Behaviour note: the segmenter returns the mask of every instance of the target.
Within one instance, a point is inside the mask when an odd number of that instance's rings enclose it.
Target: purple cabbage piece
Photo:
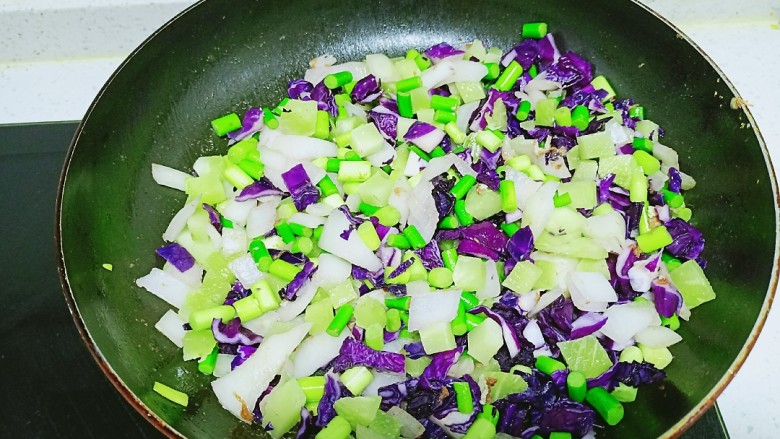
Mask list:
[[[582,315],[571,323],[572,329],[570,335],[570,340],[581,338],[594,333],[602,328],[606,322],[607,318],[602,313],[589,312]]]
[[[437,353],[432,356],[432,361],[424,370],[420,377],[420,385],[428,389],[435,388],[434,382],[445,379],[449,370],[459,359],[463,351],[462,346],[451,350]]]
[[[165,246],[161,247],[156,250],[156,253],[168,262],[172,264],[178,271],[185,272],[194,266],[195,260],[193,256],[183,247],[179,244],[174,242]]]
[[[310,97],[311,100],[317,101],[318,105],[318,110],[324,111],[328,111],[331,115],[336,116],[338,113],[338,108],[335,102],[335,98],[332,91],[324,85],[324,80],[316,84],[311,92]]]
[[[424,52],[431,60],[437,61],[448,57],[465,54],[465,52],[461,50],[457,49],[450,45],[443,42],[438,44],[431,47]]]
[[[252,294],[251,290],[244,288],[240,281],[236,281],[233,285],[232,289],[227,295],[223,303],[225,305],[232,305],[236,301],[241,299],[247,297]]]
[[[422,342],[413,342],[408,344],[404,345],[404,349],[408,354],[409,358],[413,359],[417,359],[422,357],[426,355],[423,347]]]
[[[255,107],[250,107],[245,113],[242,120],[242,127],[239,129],[228,133],[227,136],[234,143],[249,137],[260,130],[264,125],[262,109]]]
[[[277,188],[265,177],[261,177],[261,178],[243,189],[235,199],[235,200],[240,202],[263,197],[281,195],[284,193]]]
[[[507,253],[517,262],[529,259],[534,247],[534,238],[533,233],[529,226],[527,226],[522,228],[512,235],[507,241],[506,245],[505,245]]]
[[[355,85],[350,95],[353,100],[361,104],[367,104],[374,101],[382,95],[382,91],[378,79],[372,74],[370,74],[359,80]]]
[[[419,147],[425,151],[429,151],[436,147],[441,142],[444,137],[444,132],[433,126],[425,122],[415,121],[404,136],[404,139],[413,144]]]
[[[239,318],[235,318],[227,323],[222,323],[221,319],[213,319],[211,327],[214,336],[217,342],[224,344],[256,345],[262,342],[263,337],[242,326]]]
[[[351,393],[333,373],[325,373],[325,387],[324,394],[317,407],[317,416],[315,420],[314,425],[318,427],[324,427],[337,415],[334,406],[335,401],[343,397],[352,397]]]
[[[445,431],[444,429],[429,419],[428,418],[424,418],[419,420],[425,429],[424,437],[428,439],[449,439],[449,435]]]
[[[257,349],[256,347],[252,346],[246,346],[242,345],[237,347],[236,351],[236,355],[231,362],[231,370],[232,370],[244,363]]]
[[[435,240],[431,240],[426,246],[421,249],[414,251],[419,257],[425,269],[430,271],[432,269],[444,266],[439,247]]]
[[[297,431],[296,435],[296,439],[301,439],[305,437],[307,431],[311,426],[313,422],[313,416],[309,410],[305,407],[301,407],[301,418],[300,425]]]
[[[308,260],[300,272],[296,274],[292,281],[283,289],[282,294],[284,298],[291,301],[294,300],[299,290],[312,276],[316,272],[318,268],[315,264]]]
[[[369,116],[379,131],[386,140],[393,142],[395,142],[397,135],[397,128],[399,116],[395,114],[374,111],[370,111]]]
[[[581,105],[586,106],[591,112],[606,113],[606,108],[602,102],[602,99],[606,97],[607,93],[605,90],[595,90],[592,85],[587,85],[574,93],[566,96],[561,103],[561,105],[572,109],[576,106]]]
[[[501,150],[497,148],[496,152],[492,153],[485,148],[481,148],[480,153],[480,160],[486,164],[489,168],[495,170],[498,166],[501,159]]]
[[[455,201],[455,197],[449,192],[455,183],[454,179],[449,179],[443,176],[437,176],[432,181],[433,188],[432,193],[439,217],[440,220],[451,213],[454,207]]]
[[[397,267],[388,275],[388,279],[393,279],[401,275],[409,269],[414,264],[415,260],[414,258],[411,258],[403,262]]]
[[[221,220],[221,216],[215,208],[208,204],[202,202],[202,207],[208,214],[210,223],[212,224],[219,233],[221,233],[223,226]]]
[[[545,78],[559,83],[565,88],[574,86],[583,87],[589,84],[593,77],[591,64],[571,51],[569,51],[564,55],[559,57],[557,61],[548,67],[545,71]]]
[[[485,185],[492,190],[498,191],[501,179],[497,172],[489,167],[490,166],[481,161],[479,161],[471,166],[477,173],[477,181]]]
[[[613,379],[629,386],[636,387],[640,385],[651,384],[663,381],[666,377],[665,372],[646,362],[633,362],[629,363],[623,362],[616,363]]]
[[[662,316],[667,318],[671,317],[677,313],[681,307],[683,302],[680,294],[668,281],[660,282],[658,278],[652,281],[652,289],[654,302],[656,310]]]
[[[544,69],[558,60],[560,53],[557,47],[556,43],[552,34],[548,33],[545,37],[539,39],[537,43],[538,52],[539,68]]]
[[[572,301],[559,296],[559,298],[539,312],[536,318],[544,339],[554,355],[558,355],[559,351],[557,346],[557,342],[569,340],[572,328],[572,323],[574,319],[574,309]]]
[[[483,221],[460,229],[460,233],[462,238],[474,241],[480,244],[497,248],[502,249],[507,245],[508,239],[506,235],[497,227],[492,223],[488,221]]]
[[[704,238],[700,230],[690,224],[679,218],[673,218],[664,225],[673,239],[673,243],[665,247],[666,252],[678,258],[691,259],[695,260],[699,258],[704,248],[705,242]]]
[[[537,41],[533,39],[526,39],[503,55],[501,59],[501,65],[506,68],[512,61],[516,61],[526,70],[530,69],[531,67],[537,59],[539,54],[539,50]]]
[[[405,373],[405,362],[404,355],[395,353],[375,350],[362,343],[347,337],[342,345],[338,355],[333,361],[332,366],[334,371],[341,372],[355,366],[364,366],[373,368],[377,370],[398,373]]]
[[[308,175],[303,166],[299,163],[286,172],[280,174],[292,196],[294,205],[298,211],[304,211],[306,207],[317,202],[320,196],[319,189],[313,185]]]
[[[403,400],[406,399],[409,394],[409,388],[414,389],[420,381],[416,378],[411,378],[407,380],[378,388],[378,394],[382,399],[380,407],[385,411],[394,406],[400,406]]]
[[[497,261],[500,259],[499,252],[479,243],[468,239],[464,239],[459,241],[457,249],[457,254],[476,256],[482,258],[490,259]]]
[[[670,167],[668,170],[668,178],[669,176],[668,185],[668,190],[677,193],[681,193],[682,178],[680,173],[675,167]]]
[[[310,83],[303,79],[294,79],[296,80],[291,80],[288,84],[287,92],[290,99],[311,100],[311,93],[315,87]]]

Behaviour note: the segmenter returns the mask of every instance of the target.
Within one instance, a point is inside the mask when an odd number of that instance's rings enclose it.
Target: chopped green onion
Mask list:
[[[455,336],[461,336],[465,334],[470,330],[468,326],[466,318],[467,314],[464,306],[461,302],[459,305],[458,312],[455,318],[451,323],[451,330]]]
[[[412,151],[419,157],[423,160],[427,162],[428,160],[429,162],[431,158],[428,153],[427,153],[415,145],[409,145],[410,152],[411,151]]]
[[[496,433],[496,427],[491,421],[485,418],[478,417],[471,425],[462,439],[491,439],[495,437]]]
[[[217,346],[215,346],[211,353],[207,356],[201,358],[198,362],[198,371],[206,375],[210,375],[214,372],[219,351]]]
[[[670,317],[659,316],[662,322],[662,326],[666,326],[670,329],[674,331],[680,328],[680,323],[679,318],[677,314],[674,314]]]
[[[487,67],[488,71],[488,72],[483,79],[488,80],[488,81],[497,79],[499,76],[501,71],[500,69],[500,65],[497,63],[484,63],[485,67]]]
[[[665,202],[672,208],[678,208],[682,206],[684,202],[684,198],[681,194],[673,192],[667,189],[662,189],[661,192],[663,196]]]
[[[543,22],[535,22],[531,23],[527,23],[523,24],[521,33],[523,38],[531,38],[538,39],[542,38],[547,34],[548,28],[547,23]]]
[[[412,90],[423,86],[421,77],[417,76],[413,76],[399,81],[396,84],[396,90],[399,92],[407,92]]]
[[[589,125],[590,114],[588,108],[583,105],[578,105],[574,107],[571,113],[571,121],[572,125],[582,131],[586,130]]]
[[[622,419],[624,415],[624,409],[621,403],[613,396],[602,387],[594,387],[589,389],[586,396],[586,401],[598,412],[608,425],[613,426],[619,423]]]
[[[401,329],[401,314],[399,310],[394,308],[389,308],[386,313],[386,328],[388,332],[395,332]]]
[[[267,108],[263,108],[263,118],[265,125],[272,129],[278,128],[279,122],[275,115],[272,111]]]
[[[294,241],[291,247],[291,251],[294,253],[302,253],[305,255],[310,255],[314,249],[314,244],[313,240],[309,237],[304,236],[300,236]],[[312,229],[305,229],[310,231]]]
[[[334,337],[338,337],[349,322],[354,312],[354,308],[352,304],[347,303],[338,308],[333,319],[325,331],[330,335]]]
[[[459,412],[469,414],[473,412],[473,400],[471,391],[470,386],[468,382],[454,382],[453,386],[456,396],[457,407]]]
[[[324,83],[327,88],[331,89],[335,89],[343,86],[353,81],[353,74],[349,71],[343,71],[327,75],[324,79]]]
[[[241,121],[239,117],[236,113],[231,113],[218,118],[211,121],[212,128],[216,134],[220,137],[222,137],[226,135],[230,132],[240,129],[242,125]]]
[[[466,196],[469,190],[475,185],[477,181],[475,177],[471,175],[467,174],[460,178],[450,191],[451,194],[458,200]]]
[[[531,101],[521,101],[518,108],[516,115],[516,119],[520,121],[525,121],[529,116],[531,109]]]
[[[555,207],[563,207],[568,205],[572,203],[572,201],[571,197],[569,193],[560,194],[556,192],[553,196],[553,202]]]
[[[359,211],[364,214],[368,216],[371,216],[375,214],[380,208],[361,201],[359,205]]]
[[[629,109],[629,117],[641,119],[644,119],[644,107],[640,106],[634,106]]]
[[[167,386],[159,382],[155,382],[153,386],[153,390],[165,398],[171,401],[184,407],[187,407],[188,403],[188,395],[184,393]]]
[[[226,305],[221,305],[213,307],[191,312],[189,316],[189,320],[188,322],[193,330],[200,330],[210,328],[213,320],[218,319],[226,322],[234,318],[236,311],[232,306]]]
[[[400,213],[396,207],[389,205],[387,205],[374,212],[372,216],[376,217],[380,224],[389,227],[393,226],[399,223],[400,219]]]
[[[508,91],[512,89],[517,81],[523,73],[523,67],[514,59],[504,70],[495,82],[495,88],[501,91]]]
[[[315,131],[313,136],[320,139],[327,139],[330,134],[330,114],[326,111],[318,110],[316,114],[316,118]]]
[[[315,439],[347,439],[351,437],[352,429],[351,423],[343,417],[337,415],[328,423],[326,427],[319,431],[315,437]]]
[[[385,299],[385,305],[389,308],[399,310],[408,311],[409,309],[411,297],[409,296],[404,296],[400,297],[393,297]]]
[[[442,259],[445,267],[453,271],[458,259],[457,249],[453,248],[442,251]]]
[[[252,320],[264,314],[264,310],[262,309],[254,296],[248,296],[234,302],[232,306],[235,308],[236,314],[242,323]]]
[[[450,136],[451,140],[456,144],[462,144],[465,140],[467,136],[457,125],[455,122],[450,122],[445,125],[444,130],[446,134]]]
[[[357,227],[357,231],[358,235],[366,246],[372,251],[376,251],[381,245],[381,241],[371,221],[365,221]]]
[[[454,122],[458,119],[455,113],[451,111],[441,110],[436,110],[434,114],[434,121],[438,123],[446,124]]]
[[[580,403],[584,402],[587,391],[587,386],[586,377],[581,372],[575,371],[570,371],[567,377],[567,385],[569,396],[572,400]]]
[[[340,164],[342,160],[337,158],[329,158],[327,161],[325,169],[328,172],[335,173],[339,172]]]
[[[281,222],[274,227],[277,233],[282,239],[285,244],[293,243],[295,236],[291,229],[289,224],[285,222]]]
[[[478,306],[480,301],[474,293],[466,291],[462,292],[460,301],[464,306],[466,310],[470,310]]]
[[[358,366],[346,370],[341,375],[340,380],[353,395],[360,395],[371,382],[373,381],[374,377],[373,373],[366,367]]]
[[[471,331],[482,323],[487,317],[483,314],[476,314],[466,313],[466,319],[467,331]]]
[[[430,99],[430,105],[432,109],[450,112],[454,112],[458,107],[459,101],[457,98],[451,96],[447,97],[439,95],[433,95]]]
[[[457,229],[460,225],[456,217],[449,215],[443,218],[439,223],[438,227],[442,229],[446,229],[451,230]]]
[[[410,244],[412,248],[417,249],[421,249],[427,245],[425,240],[417,229],[414,225],[408,225],[402,232]]]
[[[397,103],[399,111],[399,115],[403,117],[410,118],[414,116],[411,95],[407,92],[398,92],[397,95]]]
[[[553,372],[566,369],[566,366],[561,362],[550,357],[546,356],[540,356],[536,358],[535,367],[540,371],[550,376]]]
[[[465,200],[456,200],[454,207],[454,211],[459,221],[462,226],[468,226],[474,224],[474,220],[473,216],[466,211],[465,204]]]
[[[238,162],[237,166],[254,180],[260,179],[264,174],[264,165],[259,160],[248,158],[244,158]]]
[[[403,235],[395,234],[391,234],[386,237],[386,244],[391,247],[402,249],[407,249],[411,248],[411,245],[407,238]]]
[[[281,299],[278,294],[271,289],[270,285],[266,279],[262,279],[251,286],[251,289],[253,293],[252,297],[257,301],[263,311],[266,312],[279,308],[281,303]]]
[[[429,154],[431,158],[443,157],[447,154],[441,146],[436,146],[431,152],[430,154]]]
[[[649,153],[653,153],[653,141],[647,138],[641,137],[634,137],[632,143],[632,147],[636,150],[640,150],[645,151]]]
[[[505,234],[510,237],[514,235],[520,228],[520,226],[515,223],[503,223],[499,226]]]
[[[317,184],[317,185],[321,192],[323,197],[325,197],[336,194],[337,196],[339,193],[338,188],[329,176],[325,175]]]
[[[339,106],[343,106],[347,103],[351,103],[352,101],[351,96],[350,98],[349,94],[343,93],[339,93],[334,96],[334,100],[336,105]],[[323,110],[319,110],[317,111],[321,111]]]
[[[507,213],[511,213],[518,209],[517,198],[514,182],[511,180],[502,180],[499,186],[499,190],[501,197],[501,204],[503,212]]]
[[[571,439],[573,435],[569,432],[551,432],[549,435],[548,439]]]
[[[306,401],[309,403],[320,401],[324,395],[325,380],[325,376],[310,376],[297,379],[298,384],[306,397]]]
[[[300,224],[296,223],[288,223],[288,225],[293,234],[297,236],[301,236],[310,237],[312,234],[312,229],[306,227]]]
[[[554,117],[555,123],[559,126],[565,127],[572,126],[573,121],[572,120],[572,115],[571,111],[568,107],[562,106],[556,109],[554,113]]]
[[[660,161],[649,153],[642,150],[638,150],[633,153],[633,157],[640,166],[642,170],[645,175],[651,175],[657,172],[661,169]]]
[[[287,282],[289,282],[293,280],[297,274],[301,272],[301,268],[281,259],[274,260],[269,268],[269,273]]]

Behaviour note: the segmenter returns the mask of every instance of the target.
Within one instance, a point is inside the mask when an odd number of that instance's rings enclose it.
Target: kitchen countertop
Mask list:
[[[0,0],[0,124],[72,120],[79,120],[102,85],[125,57],[159,26],[194,2],[178,0],[40,0]],[[645,4],[667,18],[695,41],[723,71],[749,105],[764,138],[774,163],[780,163],[780,104],[780,75],[775,74],[780,66],[780,5],[770,0],[743,0],[737,4],[728,0],[690,0],[683,3],[672,0],[644,0]],[[780,429],[780,380],[773,379],[780,355],[775,348],[780,342],[780,309],[776,308],[770,313],[761,335],[748,359],[718,400],[727,427],[732,437],[770,438]]]

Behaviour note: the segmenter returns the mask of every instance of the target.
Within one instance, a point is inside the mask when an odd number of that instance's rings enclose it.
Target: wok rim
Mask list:
[[[54,232],[58,273],[63,294],[82,341],[106,377],[132,407],[162,433],[168,437],[186,437],[157,415],[135,395],[114,370],[100,351],[82,317],[68,278],[68,271],[65,263],[62,242],[62,209],[63,195],[71,162],[83,130],[104,94],[129,63],[159,34],[169,27],[174,25],[179,19],[208,0],[199,0],[174,16],[150,35],[124,59],[101,88],[80,121],[66,153],[58,183],[55,212],[55,228]],[[740,106],[739,110],[744,112],[758,141],[769,175],[774,200],[775,224],[774,263],[767,290],[759,315],[745,343],[734,360],[724,374],[706,396],[700,401],[681,419],[659,437],[666,439],[678,437],[695,423],[715,402],[743,365],[761,333],[775,297],[780,267],[780,223],[777,216],[780,211],[780,193],[773,164],[763,136],[748,106]],[[667,26],[682,39],[693,47],[707,62],[711,66],[737,99],[741,99],[741,95],[731,81],[707,53],[686,34],[666,18],[647,5],[635,0],[630,0],[634,5],[638,6]]]

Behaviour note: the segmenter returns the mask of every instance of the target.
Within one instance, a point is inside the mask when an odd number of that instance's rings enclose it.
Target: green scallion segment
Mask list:
[[[397,102],[399,113],[402,117],[410,118],[414,116],[412,101],[411,95],[407,92],[399,92],[397,95]]]
[[[572,400],[580,403],[584,402],[587,391],[587,386],[586,377],[581,372],[575,371],[570,371],[567,377],[567,387],[569,396]]]
[[[457,407],[459,412],[468,414],[473,412],[473,400],[471,391],[470,386],[468,382],[454,382],[453,386],[456,396]]]
[[[486,75],[483,79],[490,81],[498,78],[500,74],[501,70],[500,69],[500,65],[497,63],[484,63],[485,67],[487,67],[488,71]]]
[[[523,73],[523,68],[517,61],[513,60],[503,71],[496,81],[495,88],[501,91],[508,91],[512,89],[517,81]]]
[[[467,174],[460,178],[456,184],[451,188],[450,192],[456,199],[460,199],[466,196],[467,192],[477,183],[476,177]]]
[[[416,227],[412,225],[408,225],[402,232],[408,241],[412,248],[416,249],[420,249],[428,245]]]
[[[349,322],[354,312],[354,308],[352,304],[347,303],[338,308],[335,315],[333,319],[325,331],[330,335],[334,337],[338,337]]]
[[[209,375],[213,374],[216,365],[217,357],[219,352],[217,347],[215,346],[212,352],[207,356],[201,358],[198,362],[198,371],[205,375]]]
[[[390,247],[401,249],[407,249],[411,248],[411,245],[407,238],[403,235],[394,234],[386,236],[386,244]]]
[[[550,376],[553,372],[566,369],[566,366],[561,362],[550,357],[544,356],[540,356],[536,358],[535,367],[540,371]]]
[[[171,401],[184,407],[187,407],[189,398],[187,394],[174,389],[164,384],[155,381],[153,386],[153,390],[165,398]]]
[[[215,133],[216,134],[221,137],[226,136],[230,132],[240,129],[242,125],[241,121],[238,115],[234,113],[231,113],[218,118],[211,121],[211,126]]]
[[[529,116],[531,109],[531,101],[521,101],[518,107],[518,110],[515,116],[517,120],[521,121],[525,121]]]
[[[653,153],[653,141],[649,139],[641,137],[635,137],[632,142],[632,147],[636,150],[640,150],[645,151],[649,153]]]
[[[587,391],[586,400],[601,416],[608,425],[613,426],[619,423],[624,418],[624,409],[621,403],[612,395],[602,387],[593,387]]]
[[[503,212],[508,213],[512,213],[518,209],[517,198],[514,182],[510,180],[502,180],[499,186],[499,190],[501,197],[501,204]]]
[[[343,86],[353,81],[353,76],[351,72],[347,71],[343,71],[341,72],[335,73],[327,75],[324,79],[324,83],[327,88],[331,89],[335,89]]]
[[[523,38],[531,38],[538,39],[542,38],[547,34],[548,28],[547,23],[543,22],[535,22],[531,23],[527,23],[523,24],[521,34]]]
[[[474,224],[474,220],[473,216],[466,211],[465,200],[456,200],[454,207],[454,211],[458,220],[462,226],[468,226]]]

